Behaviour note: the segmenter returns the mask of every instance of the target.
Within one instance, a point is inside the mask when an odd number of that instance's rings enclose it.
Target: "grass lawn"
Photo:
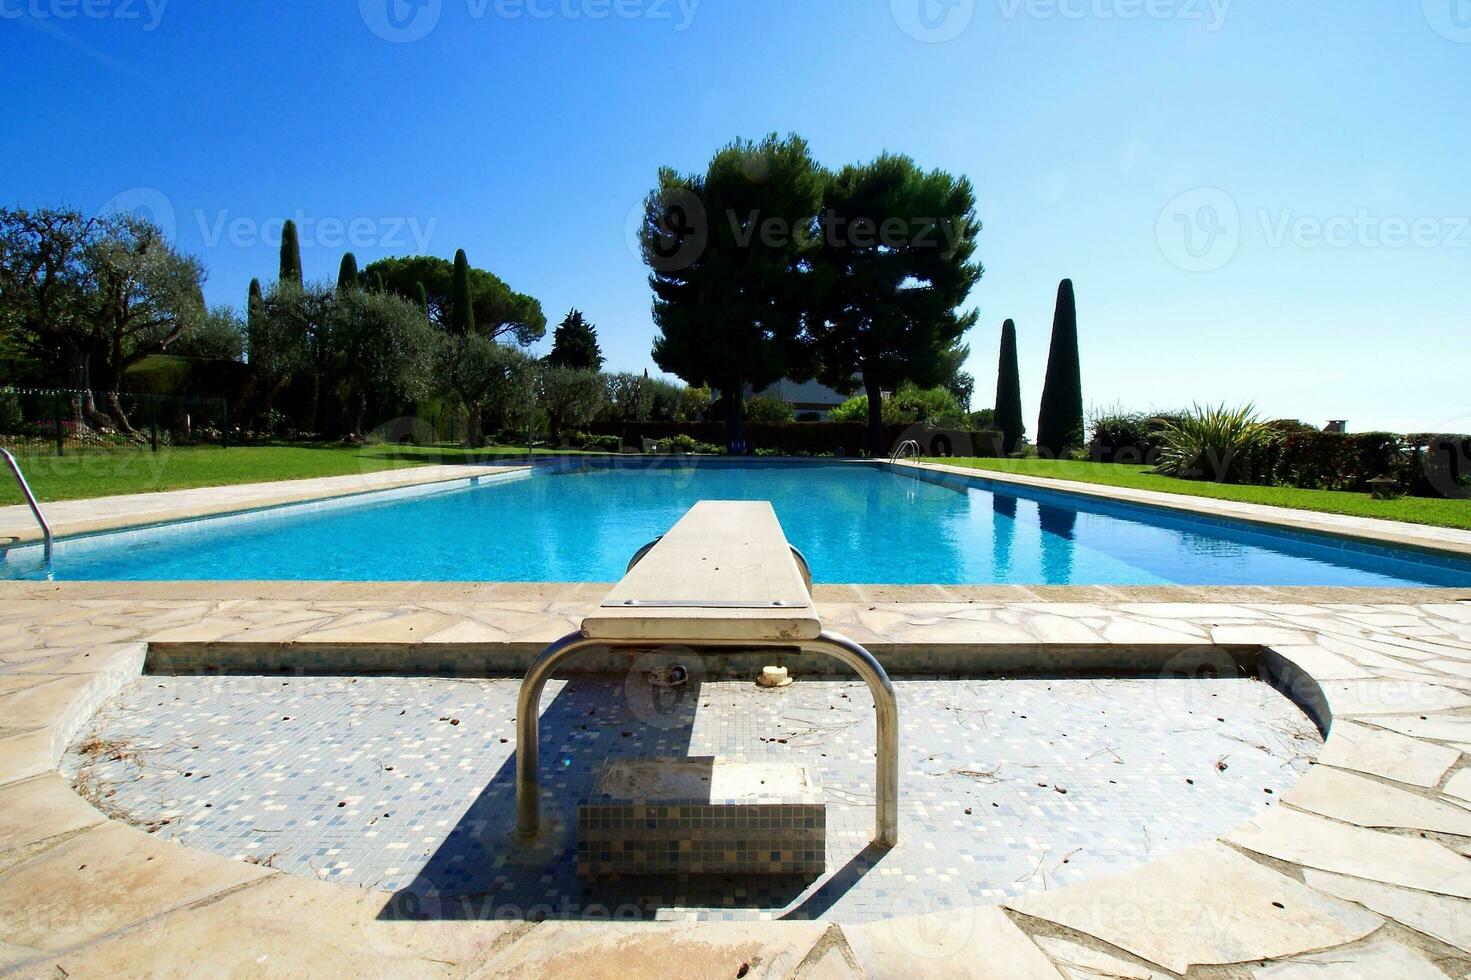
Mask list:
[[[526,455],[524,449],[493,447],[474,451],[456,447],[414,447],[268,445],[221,449],[217,446],[167,449],[156,454],[140,449],[79,452],[60,457],[41,455],[19,459],[29,484],[42,502],[188,488],[346,475],[438,463],[469,463],[493,457]],[[0,504],[18,504],[24,502],[11,476],[0,463]]]
[[[1216,484],[1156,475],[1147,466],[1039,459],[965,459],[935,458],[926,461],[1034,477],[1048,478],[1333,513],[1471,530],[1471,501],[1409,497],[1392,500],[1374,500],[1369,494],[1292,488]]]

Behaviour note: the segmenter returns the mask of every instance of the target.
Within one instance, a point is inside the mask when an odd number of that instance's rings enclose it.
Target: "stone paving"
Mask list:
[[[823,619],[898,658],[943,649],[980,672],[1027,657],[1074,662],[1081,652],[1127,664],[1167,663],[1182,650],[1259,650],[1330,727],[1320,760],[1282,798],[1208,840],[1130,868],[1033,889],[992,904],[864,922],[807,921],[655,923],[496,921],[391,904],[371,890],[329,884],[170,841],[111,819],[79,797],[55,767],[97,710],[140,675],[146,642],[265,641],[278,656],[315,656],[312,646],[397,645],[407,660],[455,643],[521,649],[560,635],[596,599],[579,590],[542,587],[482,601],[473,590],[395,601],[379,590],[336,587],[293,598],[209,598],[205,587],[177,587],[179,598],[40,583],[0,588],[0,966],[29,976],[90,976],[146,972],[299,974],[333,970],[416,975],[757,976],[1083,976],[1258,975],[1465,976],[1471,969],[1471,767],[1471,605],[1455,590],[1388,601],[1306,601],[1308,597],[1236,591],[1209,602],[1108,600],[1096,592],[1085,602],[1019,600],[904,602],[849,595],[819,604]]]
[[[872,831],[873,718],[866,689],[856,682],[814,680],[771,691],[742,680],[696,683],[654,700],[640,674],[627,679],[593,676],[555,683],[543,711],[544,775],[552,844],[530,863],[513,837],[515,680],[393,678],[145,677],[123,689],[72,747],[61,771],[118,818],[194,847],[291,873],[394,893],[415,902],[470,900],[493,908],[493,917],[525,917],[532,908],[575,919],[594,906],[652,919],[822,918],[845,923],[892,917],[915,907],[964,908],[1121,871],[1219,836],[1282,798],[1322,749],[1317,730],[1301,711],[1273,688],[1254,680],[899,680],[903,842],[887,854],[866,851]],[[684,756],[807,763],[819,771],[828,802],[828,873],[817,880],[756,876],[581,882],[575,872],[576,831],[567,822],[606,760]]]

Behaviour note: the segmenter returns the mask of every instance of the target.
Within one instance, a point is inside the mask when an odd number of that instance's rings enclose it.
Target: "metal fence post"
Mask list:
[[[55,393],[54,399],[55,403],[54,410],[54,431],[57,457],[64,456],[64,432],[62,419],[63,411],[63,392],[58,389]]]
[[[157,397],[149,394],[148,398],[149,406],[151,450],[157,454],[159,447],[159,438],[157,416]]]
[[[221,449],[228,449],[229,445],[228,428],[228,404],[227,399],[221,397],[220,402]]]

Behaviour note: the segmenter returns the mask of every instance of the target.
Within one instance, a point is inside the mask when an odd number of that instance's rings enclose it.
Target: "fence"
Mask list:
[[[205,445],[228,446],[228,407],[225,399],[79,390],[0,387],[0,446],[19,456],[63,456],[71,454],[147,450],[155,452],[167,447]]]

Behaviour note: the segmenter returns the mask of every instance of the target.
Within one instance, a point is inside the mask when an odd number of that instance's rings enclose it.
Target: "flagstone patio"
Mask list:
[[[1218,649],[1241,655],[1255,649],[1330,729],[1319,762],[1279,800],[1212,840],[1134,868],[965,909],[914,907],[914,916],[839,925],[828,921],[658,923],[488,920],[462,913],[444,917],[374,890],[314,881],[177,844],[106,817],[71,788],[55,767],[99,706],[140,676],[149,644],[182,657],[212,648],[240,667],[259,639],[278,668],[294,657],[331,658],[358,644],[415,664],[467,645],[509,663],[562,632],[596,600],[597,587],[526,586],[494,596],[474,587],[402,587],[324,587],[289,598],[269,588],[244,585],[169,587],[9,583],[0,594],[0,963],[27,977],[150,971],[181,975],[241,968],[284,975],[322,969],[438,975],[580,975],[911,976],[1163,976],[1229,964],[1232,975],[1295,976],[1330,964],[1354,964],[1367,975],[1464,976],[1471,968],[1471,796],[1463,752],[1471,749],[1471,599],[1454,591],[1359,597],[1397,601],[1307,601],[1307,595],[1236,589],[1204,603],[1089,592],[1084,602],[1014,600],[897,601],[838,590],[818,602],[823,620],[922,672],[964,664],[971,673],[1044,667],[1101,669],[1111,660],[1135,675]]]

